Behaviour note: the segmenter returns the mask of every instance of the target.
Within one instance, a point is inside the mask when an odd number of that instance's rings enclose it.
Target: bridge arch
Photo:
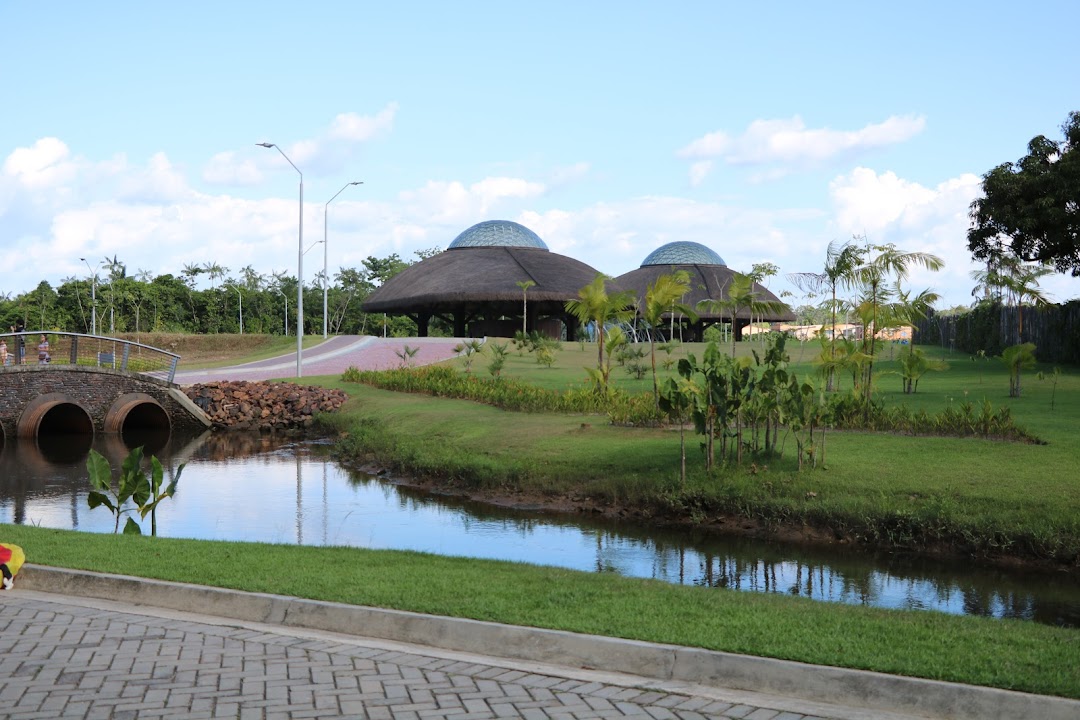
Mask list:
[[[44,434],[71,434],[94,435],[94,424],[90,414],[83,406],[65,393],[49,393],[36,397],[25,407],[18,420],[16,434],[20,437],[34,437]]]
[[[104,432],[109,433],[119,433],[129,429],[150,429],[171,431],[171,422],[168,412],[155,398],[145,393],[136,392],[123,394],[114,401],[106,413],[104,420]]]

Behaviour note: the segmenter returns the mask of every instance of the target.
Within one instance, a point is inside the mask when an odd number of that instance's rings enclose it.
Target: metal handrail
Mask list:
[[[33,365],[88,366],[105,367],[150,376],[172,384],[180,356],[171,352],[136,342],[112,337],[48,330],[0,333],[0,370],[18,365]],[[47,344],[42,346],[41,339],[43,335]]]

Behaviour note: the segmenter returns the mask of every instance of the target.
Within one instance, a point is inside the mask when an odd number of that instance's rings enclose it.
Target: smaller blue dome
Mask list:
[[[661,265],[717,265],[726,266],[725,261],[714,251],[699,243],[687,241],[676,241],[664,245],[650,253],[642,263],[641,267]]]
[[[548,250],[547,246],[534,232],[519,224],[511,221],[494,220],[481,222],[461,232],[447,248],[451,249],[473,247],[530,247]]]

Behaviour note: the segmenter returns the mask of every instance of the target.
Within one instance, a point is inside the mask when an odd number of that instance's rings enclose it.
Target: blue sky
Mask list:
[[[913,275],[911,287],[935,289],[947,305],[970,304],[973,267],[966,249],[967,209],[986,170],[1021,157],[1035,134],[1061,140],[1060,125],[1080,104],[1075,71],[1080,55],[1074,36],[1080,9],[1075,2],[740,3],[548,2],[373,3],[351,2],[20,3],[0,0],[0,293],[26,292],[44,278],[55,285],[114,255],[134,273],[178,274],[186,264],[219,263],[237,277],[246,265],[263,274],[297,272],[299,175],[277,152],[254,143],[276,142],[304,175],[304,247],[327,237],[329,274],[367,258],[447,246],[463,229],[486,219],[510,219],[534,229],[552,249],[615,276],[633,269],[657,246],[680,239],[704,243],[739,271],[769,261],[781,268],[770,289],[789,289],[784,274],[822,269],[828,243],[858,235],[943,257],[945,271]],[[1080,281],[1058,275],[1042,283],[1057,301],[1080,297]],[[323,268],[323,247],[317,244],[303,259],[306,281]]]

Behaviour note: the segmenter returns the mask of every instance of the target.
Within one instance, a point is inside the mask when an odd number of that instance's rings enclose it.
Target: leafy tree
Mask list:
[[[1008,252],[1025,262],[1051,263],[1060,272],[1069,272],[1075,277],[1080,276],[1080,111],[1070,113],[1062,128],[1065,137],[1064,141],[1053,141],[1040,134],[1028,143],[1028,153],[1016,162],[1005,162],[983,175],[983,197],[972,202],[969,214],[968,247],[975,259],[990,262]]]
[[[409,265],[396,254],[398,253],[394,253],[385,258],[377,258],[370,256],[362,262],[371,280],[380,286],[393,277],[408,267]]]

